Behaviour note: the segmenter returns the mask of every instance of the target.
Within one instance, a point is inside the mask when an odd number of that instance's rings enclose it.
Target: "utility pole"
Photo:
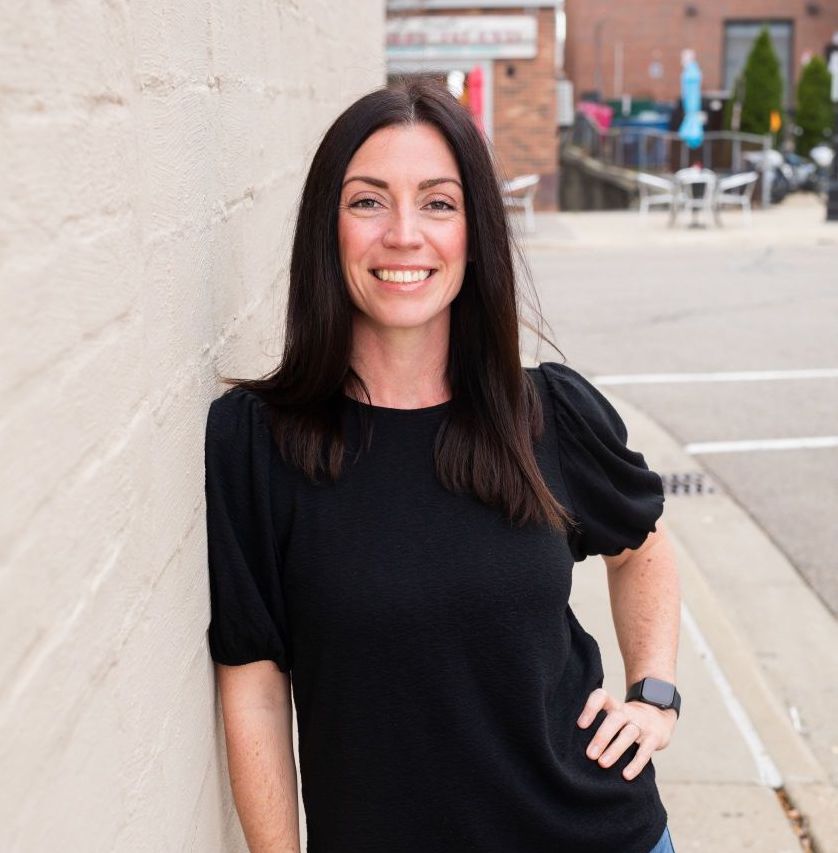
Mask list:
[[[826,221],[838,221],[838,34],[837,32],[827,50],[828,64],[831,75],[831,99],[833,110],[833,134],[832,141],[833,155],[828,186]]]

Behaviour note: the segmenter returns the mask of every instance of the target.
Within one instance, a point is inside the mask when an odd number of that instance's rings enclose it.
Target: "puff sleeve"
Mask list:
[[[259,660],[274,660],[281,671],[290,671],[288,634],[281,580],[280,561],[273,524],[270,484],[272,437],[260,411],[261,401],[251,392],[236,388],[212,402],[207,419],[205,439],[205,487],[208,561],[211,614],[208,636],[211,657],[216,663],[239,665]]]
[[[576,562],[593,555],[614,556],[626,548],[637,549],[650,533],[656,530],[655,523],[662,514],[664,501],[661,477],[649,469],[642,454],[627,448],[627,429],[619,414],[599,390],[577,372],[563,364],[548,362],[539,366],[546,380],[558,435],[561,469],[571,501],[570,509],[578,524],[578,529],[568,529],[568,544]]]

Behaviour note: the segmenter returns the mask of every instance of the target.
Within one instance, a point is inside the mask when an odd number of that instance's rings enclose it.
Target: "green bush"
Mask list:
[[[803,67],[797,89],[797,107],[796,122],[801,132],[796,139],[796,152],[806,157],[814,146],[829,140],[832,122],[832,109],[830,95],[831,82],[830,73],[824,59],[816,55]]]
[[[783,84],[779,60],[774,49],[767,27],[763,27],[755,41],[748,56],[743,73],[744,91],[740,129],[744,132],[763,134],[770,133],[770,118],[773,111],[781,112],[782,106]]]

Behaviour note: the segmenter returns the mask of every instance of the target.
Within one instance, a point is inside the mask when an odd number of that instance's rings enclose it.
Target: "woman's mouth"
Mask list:
[[[422,282],[432,275],[436,271],[432,268],[409,270],[391,269],[383,268],[372,270],[373,275],[381,281],[393,283],[405,284]]]

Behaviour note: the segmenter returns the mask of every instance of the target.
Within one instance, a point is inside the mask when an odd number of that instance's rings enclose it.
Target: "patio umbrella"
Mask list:
[[[703,141],[703,126],[701,118],[701,88],[702,74],[697,62],[692,58],[685,62],[681,77],[681,93],[684,112],[684,117],[678,131],[679,136],[691,150],[700,147]]]
[[[481,131],[484,130],[483,112],[484,108],[483,104],[484,98],[483,85],[484,87],[483,73],[482,69],[479,65],[475,65],[467,75],[468,99],[468,107],[473,117],[476,124]]]

